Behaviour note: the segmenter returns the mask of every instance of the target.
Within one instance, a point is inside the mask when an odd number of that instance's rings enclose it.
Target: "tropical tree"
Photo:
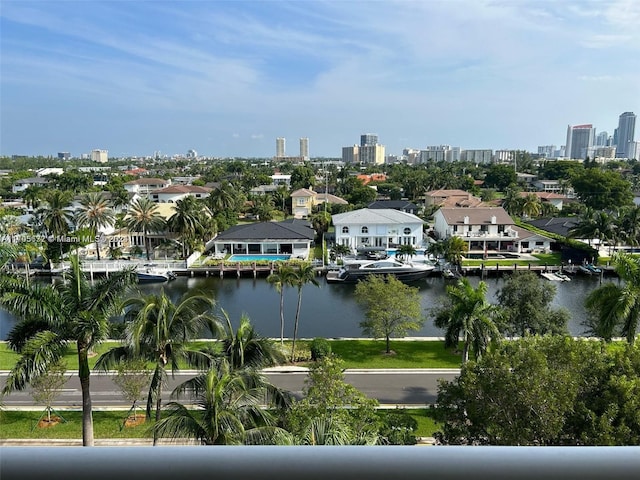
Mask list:
[[[461,337],[463,342],[462,363],[466,363],[469,359],[469,354],[472,349],[477,359],[482,356],[488,347],[491,341],[498,339],[500,335],[496,323],[500,314],[500,308],[486,301],[487,284],[481,280],[477,288],[473,287],[467,278],[461,278],[456,285],[448,285],[446,289],[447,297],[442,305],[436,310],[434,323],[436,327],[445,329],[445,348],[457,347]]]
[[[328,231],[331,224],[331,215],[326,211],[319,211],[310,216],[310,220],[316,233],[317,238],[320,242],[324,238],[324,234]]]
[[[505,194],[501,204],[504,209],[511,215],[516,216],[522,216],[522,211],[523,199],[521,195],[520,196],[521,189],[514,184],[508,186],[505,190]]]
[[[594,333],[608,341],[615,335],[619,334],[626,338],[629,344],[633,344],[636,337],[640,315],[640,257],[635,257],[623,252],[616,252],[612,259],[616,273],[624,283],[618,284],[610,282],[603,285],[589,294],[584,304],[594,317],[595,326]]]
[[[126,225],[130,231],[143,233],[145,247],[146,257],[148,261],[150,260],[149,245],[149,241],[148,237],[149,233],[160,231],[164,228],[165,222],[158,210],[157,204],[146,198],[140,198],[134,202],[129,210],[128,215],[125,220]]]
[[[319,288],[319,283],[315,277],[316,273],[314,268],[310,263],[304,262],[294,272],[291,282],[291,285],[297,288],[298,296],[292,344],[291,357],[291,362],[295,362],[295,350],[302,300],[302,291],[304,286],[309,283]]]
[[[272,398],[267,393],[278,390],[258,371],[251,368],[234,368],[226,361],[222,361],[213,368],[185,382],[175,389],[172,396],[177,399],[186,398],[193,408],[188,408],[181,403],[174,401],[167,405],[164,418],[158,421],[154,427],[154,437],[191,438],[198,440],[202,445],[233,445],[271,443],[278,430],[275,426],[277,418],[272,409],[262,408],[266,398]]]
[[[115,222],[115,215],[111,207],[109,200],[104,192],[90,192],[82,196],[80,203],[80,209],[76,219],[80,227],[85,226],[89,228],[96,244],[97,259],[100,260],[100,245],[98,233],[101,228],[111,227]]]
[[[69,231],[70,225],[73,219],[73,214],[69,207],[71,207],[72,193],[68,191],[52,190],[47,193],[45,198],[46,202],[46,206],[41,207],[37,210],[48,235],[53,236],[59,241],[60,249],[60,256],[62,259],[63,251],[63,242],[59,239]]]
[[[231,369],[253,368],[257,370],[278,365],[284,361],[282,350],[276,347],[271,339],[259,335],[255,330],[248,316],[242,315],[240,319],[238,328],[234,331],[227,313],[223,310],[223,318],[218,334],[219,343],[221,347],[221,353],[216,357],[225,359]]]
[[[566,334],[568,321],[571,314],[565,309],[551,309],[551,304],[556,294],[557,289],[553,282],[542,281],[539,275],[531,271],[518,271],[507,277],[502,288],[498,290],[497,296],[499,301],[499,305],[503,307],[505,315],[500,319],[499,326],[501,333],[511,336],[516,336],[554,334]]]
[[[524,215],[530,218],[535,218],[541,215],[542,210],[541,201],[536,195],[531,193],[525,196],[523,200],[521,208],[523,215]]]
[[[457,236],[453,236],[444,240],[444,256],[447,261],[455,265],[459,270],[462,265],[462,259],[464,255],[468,250],[468,243],[462,238]]]
[[[619,230],[624,240],[628,245],[635,246],[640,245],[640,205],[636,205],[622,210],[622,213],[620,219],[620,225]]]
[[[175,202],[175,209],[173,214],[168,220],[167,224],[170,231],[179,233],[182,246],[182,250],[183,258],[187,258],[190,252],[188,248],[196,238],[196,235],[204,229],[204,216],[211,216],[208,208],[199,202],[195,197],[188,196]]]
[[[355,293],[357,301],[366,309],[366,320],[359,324],[365,333],[376,338],[384,338],[386,342],[386,353],[390,353],[390,336],[404,336],[408,330],[417,330],[421,328],[424,322],[419,293],[419,289],[405,284],[393,276],[384,277],[377,275],[369,275],[367,279],[359,282],[356,286]]]
[[[193,346],[193,340],[202,336],[205,331],[217,332],[220,326],[210,312],[214,305],[214,301],[206,295],[186,293],[176,304],[163,291],[145,296],[138,294],[129,297],[121,304],[128,323],[126,327],[124,345],[114,348],[102,355],[96,364],[96,369],[108,370],[119,362],[132,358],[143,358],[153,363],[154,369],[147,398],[146,416],[149,420],[155,407],[155,422],[160,420],[162,404],[162,391],[166,381],[168,369],[173,374],[180,369],[180,364],[205,367],[211,364],[211,356]],[[154,432],[154,446],[158,438]]]
[[[400,260],[404,260],[405,256],[410,258],[414,256],[417,252],[414,246],[410,244],[403,244],[398,247],[396,253],[396,257]]]
[[[38,208],[42,200],[42,196],[45,190],[41,187],[36,185],[29,185],[22,193],[22,198],[26,205],[31,208],[34,209]]]
[[[78,259],[74,255],[71,259],[71,269],[65,282],[49,284],[29,283],[23,278],[6,275],[0,278],[0,305],[20,319],[8,336],[9,347],[20,355],[16,364],[10,372],[2,392],[7,394],[14,390],[22,390],[30,380],[41,374],[63,357],[69,345],[75,343],[78,360],[78,374],[81,386],[83,419],[82,424],[83,446],[92,446],[94,441],[90,384],[89,353],[94,346],[104,339],[109,331],[109,318],[115,306],[128,287],[135,282],[135,274],[129,270],[113,273],[107,277],[91,283],[82,271]]]
[[[283,345],[284,333],[284,326],[285,322],[284,315],[284,291],[287,286],[293,286],[293,282],[295,273],[294,269],[288,264],[280,262],[275,271],[267,277],[267,282],[275,286],[276,290],[280,295],[280,339],[281,345]]]
[[[223,181],[219,187],[211,191],[211,192],[207,198],[207,201],[212,212],[215,214],[226,210],[233,209],[237,206],[237,196],[236,191],[231,183]]]

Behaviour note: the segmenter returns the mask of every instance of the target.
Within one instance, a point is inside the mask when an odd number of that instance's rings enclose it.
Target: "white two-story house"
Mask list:
[[[372,248],[392,248],[401,245],[410,245],[416,248],[422,248],[424,238],[423,229],[424,221],[415,215],[392,209],[370,209],[366,208],[332,215],[332,219],[335,229],[335,239],[336,244],[349,246],[353,250]]]
[[[441,208],[434,214],[434,230],[438,239],[442,240],[455,236],[463,238],[468,244],[468,252],[479,252],[484,253],[489,251],[502,252],[527,253],[537,251],[550,251],[552,239],[528,231],[515,225],[508,213],[501,207],[477,207],[475,208]]]

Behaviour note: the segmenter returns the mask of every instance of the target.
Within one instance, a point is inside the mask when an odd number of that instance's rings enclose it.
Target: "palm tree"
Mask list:
[[[38,211],[41,216],[43,224],[48,234],[60,238],[68,232],[74,215],[70,209],[72,197],[72,193],[68,191],[53,190],[48,192],[45,199],[47,204],[46,207],[41,207]],[[61,260],[63,255],[62,241],[59,241]]]
[[[620,231],[626,243],[631,246],[636,246],[640,245],[640,204],[623,210],[620,220]]]
[[[444,249],[445,251],[444,256],[447,261],[455,265],[459,270],[462,265],[462,259],[464,255],[468,250],[468,244],[463,238],[456,236],[452,236],[444,241]]]
[[[510,215],[519,216],[522,214],[523,199],[520,195],[521,190],[514,185],[511,185],[505,189],[505,195],[502,201],[502,206]]]
[[[613,283],[607,283],[590,293],[586,298],[585,305],[595,316],[595,322],[598,335],[609,341],[619,330],[621,335],[625,337],[630,344],[634,343],[640,317],[640,258],[621,252],[616,252],[613,257],[616,272],[624,283],[620,286]]]
[[[536,195],[531,193],[524,197],[521,208],[522,214],[530,218],[535,218],[540,216],[542,210],[541,201]]]
[[[291,363],[295,362],[295,346],[296,342],[302,298],[302,290],[305,285],[309,283],[319,288],[319,283],[315,277],[316,273],[314,267],[309,263],[304,262],[294,272],[291,284],[297,288],[298,296],[292,344],[291,359]]]
[[[189,252],[186,246],[191,244],[195,238],[198,232],[203,230],[203,216],[208,214],[208,208],[200,203],[195,197],[189,196],[177,201],[175,205],[175,211],[168,221],[169,231],[178,232],[181,236],[183,258],[187,258]]]
[[[224,181],[219,188],[213,190],[207,199],[210,209],[216,214],[225,210],[235,209],[237,197],[235,189],[231,183]]]
[[[598,239],[598,248],[601,248],[605,241],[609,242],[615,239],[617,235],[617,230],[615,218],[613,215],[603,211],[598,211],[593,218],[593,236]]]
[[[110,206],[109,200],[104,192],[91,192],[84,195],[80,202],[80,209],[77,220],[79,226],[87,226],[91,231],[92,236],[94,236],[96,245],[97,259],[100,260],[100,243],[98,237],[99,229],[110,227],[115,223],[115,216],[114,212]]]
[[[224,321],[222,322],[222,329],[218,332],[219,340],[222,346],[222,350],[221,355],[232,369],[252,368],[257,370],[277,365],[283,361],[284,357],[281,350],[275,347],[273,341],[268,338],[260,336],[255,330],[248,316],[244,315],[241,316],[239,325],[236,331],[234,331],[227,313],[223,311]]]
[[[283,345],[284,333],[284,326],[285,322],[284,317],[284,291],[287,286],[292,286],[295,272],[289,264],[283,263],[279,263],[274,273],[270,274],[267,278],[267,282],[274,285],[280,296],[280,334],[281,346]]]
[[[140,198],[134,202],[129,210],[128,215],[125,221],[129,230],[136,232],[142,232],[144,240],[147,261],[150,261],[149,244],[148,235],[152,232],[160,231],[164,228],[165,222],[158,210],[157,204],[146,198]]]
[[[36,209],[40,205],[42,197],[44,190],[42,187],[35,185],[31,185],[25,189],[22,193],[22,198],[26,205],[32,209]]]
[[[569,237],[585,239],[588,241],[589,246],[591,246],[592,241],[595,236],[595,217],[596,213],[592,208],[587,208],[584,212],[575,226],[569,230]]]
[[[233,368],[224,360],[215,367],[185,382],[175,389],[172,396],[176,398],[187,397],[189,404],[196,408],[189,408],[178,402],[170,402],[167,406],[165,418],[157,422],[154,428],[154,438],[158,436],[174,438],[194,438],[204,445],[234,445],[268,443],[277,435],[276,418],[272,409],[261,408],[270,391],[276,390],[260,372],[250,368]]]
[[[200,337],[206,330],[217,333],[219,326],[210,312],[215,302],[207,296],[199,294],[189,295],[188,291],[175,305],[162,289],[160,293],[141,296],[139,293],[128,298],[123,302],[122,309],[130,320],[126,327],[125,345],[117,347],[102,355],[96,364],[96,368],[105,370],[127,358],[145,358],[155,365],[147,399],[147,418],[151,419],[151,414],[155,404],[155,415],[156,423],[160,420],[162,401],[162,390],[165,384],[168,368],[173,373],[177,371],[182,362],[195,366],[207,366],[212,362],[209,355],[192,347],[193,340]],[[157,445],[157,435],[154,434],[154,445]]]
[[[500,311],[498,307],[486,302],[487,284],[481,280],[477,288],[473,287],[467,278],[463,278],[455,285],[450,285],[445,288],[449,302],[436,311],[436,316],[434,323],[435,327],[446,329],[445,336],[445,348],[457,347],[461,335],[464,346],[461,362],[466,363],[469,358],[469,353],[472,348],[476,357],[480,357],[486,350],[491,340],[497,339],[500,335],[495,321]]]
[[[407,245],[400,245],[397,250],[396,253],[396,257],[401,260],[404,260],[405,256],[410,258],[417,254],[416,250],[414,246],[409,244],[405,244]]]
[[[7,394],[14,390],[22,390],[30,380],[38,376],[63,357],[69,344],[75,343],[78,357],[78,372],[82,394],[82,415],[83,446],[92,446],[94,441],[90,386],[89,351],[108,335],[110,313],[127,288],[136,281],[135,274],[129,270],[118,272],[96,282],[90,282],[82,271],[77,257],[73,256],[71,260],[71,269],[66,282],[50,284],[34,283],[28,284],[24,278],[6,275],[0,279],[0,305],[20,319],[8,336],[9,347],[21,356],[8,377],[2,393]]]

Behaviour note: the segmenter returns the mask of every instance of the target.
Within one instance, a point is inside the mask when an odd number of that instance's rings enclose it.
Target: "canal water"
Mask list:
[[[233,325],[237,325],[241,315],[246,314],[261,335],[275,338],[280,336],[279,301],[280,297],[276,289],[263,278],[180,277],[170,283],[138,285],[142,293],[160,292],[163,288],[171,298],[176,300],[187,291],[199,291],[212,296],[217,303],[216,312],[226,311]],[[316,277],[320,286],[306,285],[302,291],[302,303],[298,334],[299,338],[325,337],[330,338],[361,337],[362,333],[359,324],[364,318],[364,309],[355,302],[354,285],[326,284],[324,277]],[[571,314],[569,330],[572,335],[581,336],[586,333],[582,323],[585,319],[584,298],[595,288],[599,287],[599,280],[595,277],[575,275],[570,282],[554,282],[558,290],[553,301],[554,306],[567,308]],[[443,331],[434,326],[431,310],[438,305],[445,294],[445,286],[451,282],[435,276],[411,285],[419,288],[426,320],[422,329],[417,332],[410,332],[408,336],[443,336]],[[285,288],[285,335],[292,338],[297,300],[297,289]],[[0,310],[0,339],[5,340],[16,320],[5,311]],[[484,279],[488,286],[488,299],[496,304],[496,293],[504,284],[504,278],[489,277]],[[471,283],[477,286],[480,276],[469,276]],[[605,282],[619,280],[606,278]]]

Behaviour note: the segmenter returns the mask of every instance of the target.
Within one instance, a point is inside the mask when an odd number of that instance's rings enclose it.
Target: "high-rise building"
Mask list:
[[[554,145],[546,145],[544,146],[538,146],[538,155],[547,158],[554,158],[555,156],[556,150],[556,146]]]
[[[607,131],[603,131],[599,133],[598,133],[596,137],[595,146],[607,146],[609,136]]]
[[[588,155],[589,149],[594,145],[595,130],[592,124],[584,124],[573,126],[569,125],[567,129],[567,140],[565,154],[567,158],[574,159],[585,159]]]
[[[67,160],[71,158],[71,154],[68,152],[58,152],[57,155],[58,159],[63,160]]]
[[[102,163],[107,163],[108,161],[108,151],[106,150],[94,149],[96,150],[92,150],[91,155],[91,160],[95,162]]]
[[[630,158],[636,152],[632,152],[634,139],[636,116],[633,112],[625,112],[620,115],[617,131],[616,158]]]
[[[378,143],[378,135],[376,134],[362,134],[360,138],[360,146],[368,146],[377,145]]]
[[[285,157],[285,138],[281,137],[277,137],[279,138],[276,138],[276,157],[279,158]]]
[[[359,145],[354,145],[352,146],[342,148],[342,161],[347,164],[359,163]]]
[[[300,138],[300,156],[302,160],[309,160],[309,139],[306,137],[302,137],[304,138]]]
[[[359,160],[361,164],[376,165],[380,165],[385,163],[385,148],[383,145],[376,144],[372,145],[364,145],[359,147]]]
[[[472,163],[481,164],[487,164],[492,162],[493,158],[493,150],[487,149],[474,149],[472,150],[463,150],[461,153],[461,159]]]

